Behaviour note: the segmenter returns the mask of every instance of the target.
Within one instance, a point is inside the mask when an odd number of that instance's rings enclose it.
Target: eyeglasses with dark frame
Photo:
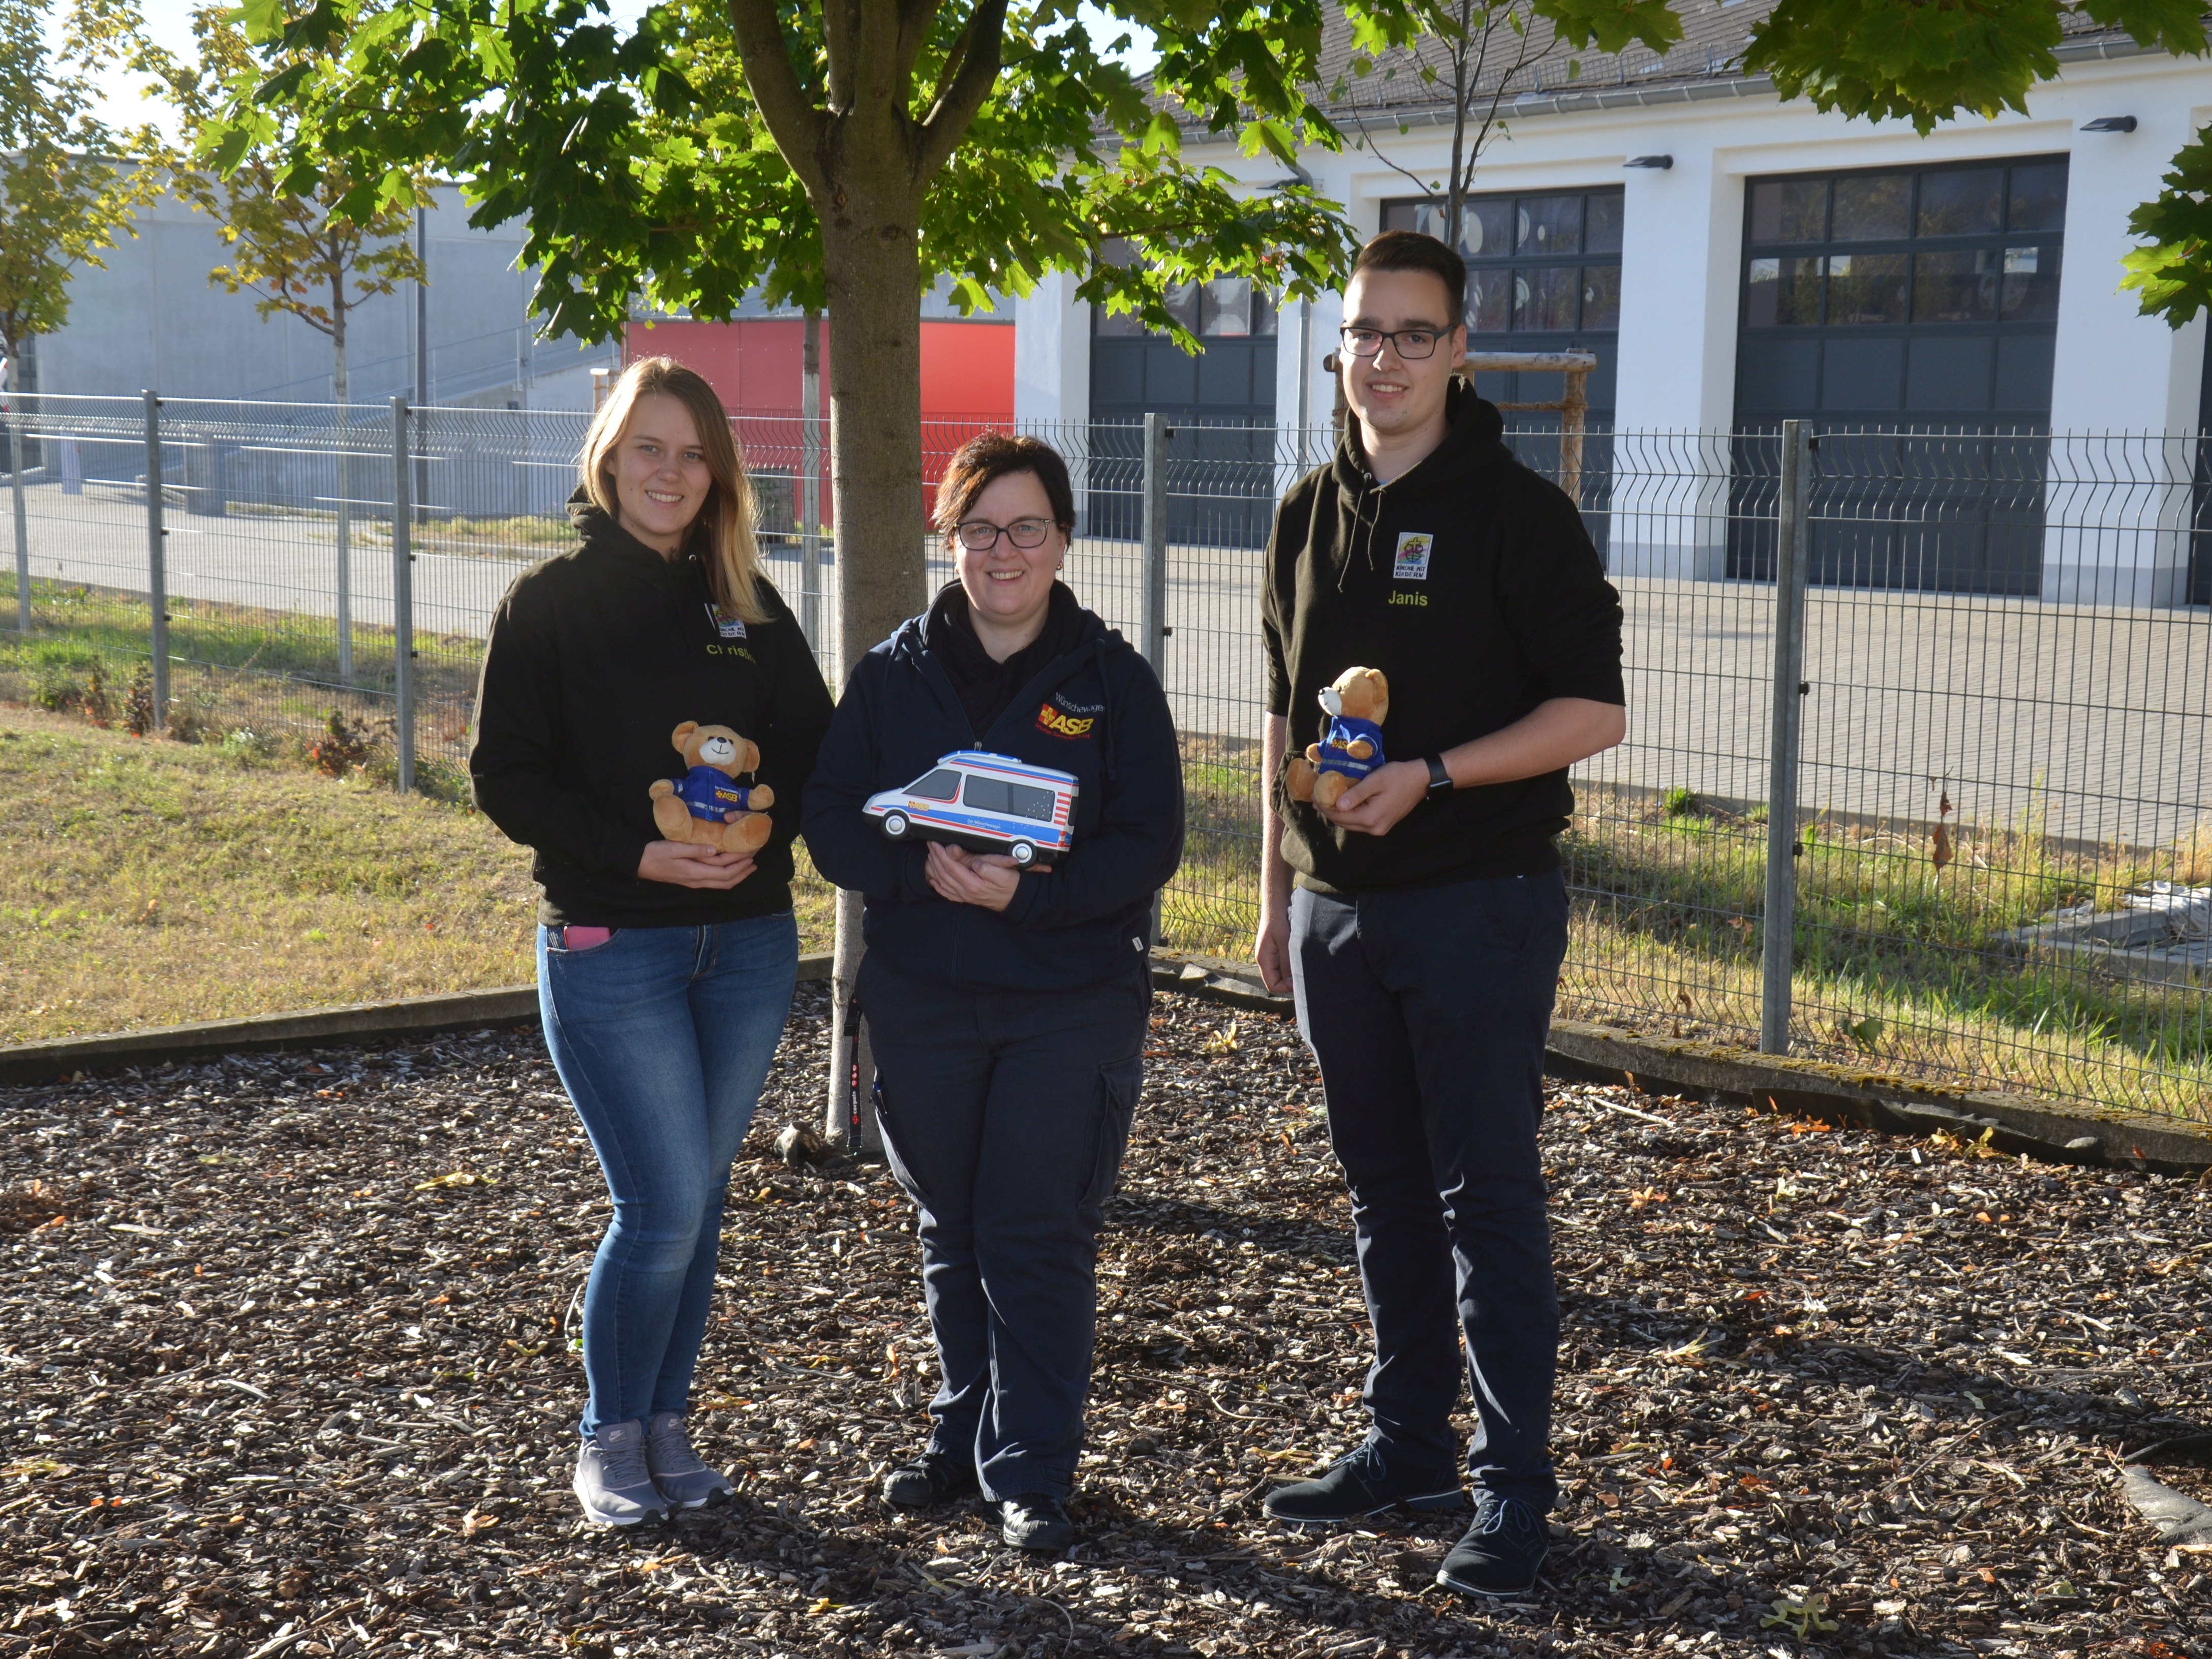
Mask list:
[[[1378,357],[1386,342],[1392,344],[1401,360],[1415,361],[1431,358],[1446,331],[1431,328],[1413,328],[1389,331],[1346,325],[1340,331],[1344,348],[1352,356],[1362,358]]]
[[[1052,519],[1024,517],[1002,526],[980,519],[962,521],[956,528],[957,538],[964,547],[972,551],[989,551],[1002,534],[1016,550],[1030,550],[1043,545],[1055,525]]]

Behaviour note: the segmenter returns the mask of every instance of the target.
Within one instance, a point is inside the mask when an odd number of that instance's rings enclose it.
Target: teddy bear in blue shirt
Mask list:
[[[688,770],[680,780],[658,779],[649,787],[656,827],[666,841],[706,845],[722,851],[751,854],[765,844],[772,830],[772,821],[763,811],[774,803],[774,793],[767,785],[738,786],[735,777],[758,769],[759,746],[726,726],[686,720],[676,728],[671,742],[687,761]]]
[[[1346,790],[1386,762],[1381,725],[1387,717],[1389,694],[1386,678],[1380,670],[1354,666],[1318,693],[1318,701],[1329,718],[1321,742],[1308,745],[1303,756],[1291,757],[1285,772],[1285,786],[1289,799],[1323,808],[1333,806]]]

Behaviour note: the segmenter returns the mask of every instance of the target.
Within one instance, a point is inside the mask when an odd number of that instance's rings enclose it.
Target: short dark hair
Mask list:
[[[1355,260],[1352,275],[1369,270],[1389,271],[1426,271],[1440,278],[1451,307],[1447,329],[1464,322],[1466,273],[1465,263],[1457,252],[1437,237],[1409,230],[1395,229],[1383,232],[1364,244]]]
[[[984,433],[969,441],[951,457],[939,483],[933,520],[936,528],[948,535],[953,532],[984,489],[1000,476],[1024,472],[1036,476],[1048,496],[1055,525],[1072,534],[1075,520],[1073,491],[1066,464],[1055,448],[1034,436]]]

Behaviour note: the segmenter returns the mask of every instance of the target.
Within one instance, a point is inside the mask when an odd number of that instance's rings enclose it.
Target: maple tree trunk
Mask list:
[[[845,675],[871,649],[928,602],[921,463],[920,361],[920,266],[913,194],[900,184],[866,196],[854,182],[845,182],[823,225],[824,268],[834,349],[830,367],[834,550],[838,580],[837,657]],[[831,1139],[857,1152],[876,1152],[882,1144],[867,1091],[873,1067],[852,1003],[865,945],[860,934],[861,895],[841,890],[837,902],[827,1127]],[[856,1133],[847,1115],[855,1063],[863,1095]]]

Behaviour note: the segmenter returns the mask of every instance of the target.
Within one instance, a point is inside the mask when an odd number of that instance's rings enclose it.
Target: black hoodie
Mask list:
[[[1151,668],[1119,634],[1055,592],[1045,635],[1054,638],[1072,612],[1076,623],[1072,646],[1054,653],[986,727],[976,731],[943,660],[951,622],[941,606],[907,622],[854,667],[806,793],[803,828],[815,866],[840,887],[863,892],[866,943],[902,972],[964,986],[1027,990],[1072,990],[1146,972],[1152,900],[1177,867],[1183,838],[1183,802],[1178,743],[1164,695]],[[862,809],[870,795],[914,781],[951,751],[979,748],[1073,774],[1079,779],[1071,850],[1050,873],[1026,872],[1005,912],[945,901],[928,884],[923,845],[889,840]]]
[[[1299,480],[1279,507],[1268,549],[1262,607],[1269,713],[1286,717],[1291,755],[1319,739],[1327,720],[1317,695],[1351,666],[1381,669],[1390,688],[1382,743],[1389,760],[1419,760],[1509,726],[1553,696],[1623,704],[1620,606],[1574,505],[1559,488],[1519,463],[1501,441],[1503,422],[1495,406],[1455,386],[1447,410],[1452,425],[1439,447],[1389,485],[1377,482],[1366,463],[1356,421],[1349,421],[1331,463]],[[1382,837],[1339,830],[1273,785],[1285,826],[1281,849],[1304,886],[1349,893],[1534,872],[1558,867],[1553,837],[1566,826],[1573,799],[1565,769],[1521,781],[1463,789],[1420,804]]]
[[[587,501],[569,505],[581,544],[518,576],[495,611],[482,668],[470,765],[475,802],[511,838],[533,848],[542,923],[617,927],[700,926],[787,911],[802,790],[830,715],[830,696],[795,618],[765,576],[757,586],[767,619],[750,625],[716,620],[698,556],[672,562],[635,539]],[[657,778],[682,779],[686,768],[671,738],[684,720],[728,726],[761,748],[757,781],[774,789],[773,836],[757,854],[755,873],[726,892],[640,880],[635,872],[646,845],[657,838],[648,789]]]

